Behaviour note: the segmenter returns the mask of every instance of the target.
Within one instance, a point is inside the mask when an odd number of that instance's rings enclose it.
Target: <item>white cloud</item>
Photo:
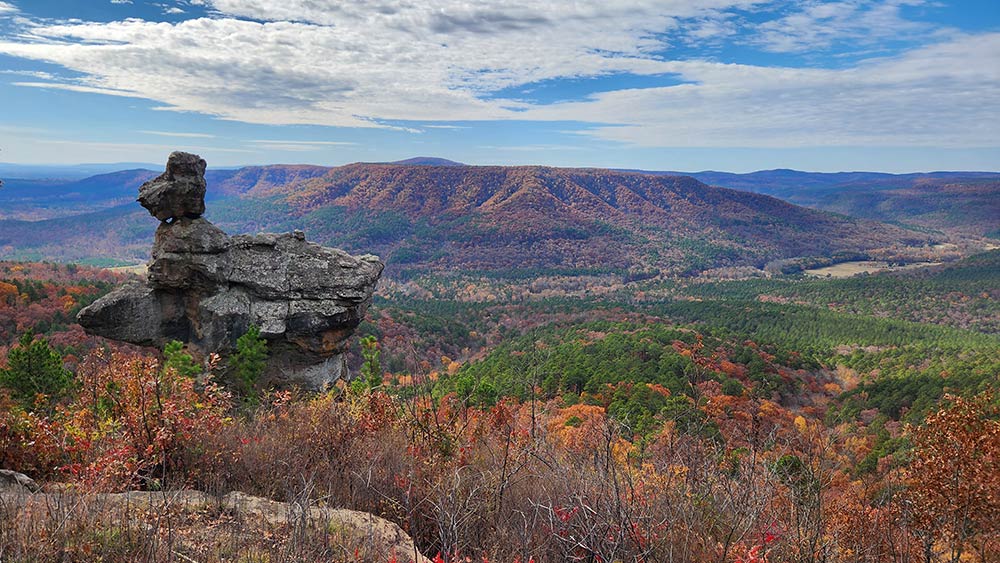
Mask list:
[[[94,149],[108,153],[137,152],[149,152],[160,153],[179,149],[173,145],[107,142],[93,141],[83,141],[49,140],[45,139],[35,141],[39,144]],[[252,154],[257,152],[252,150],[207,146],[184,146],[183,150],[196,151],[210,151],[214,153],[233,153]]]
[[[289,140],[252,140],[248,142],[254,143],[265,144],[279,143],[300,145],[307,146],[315,145],[316,146],[348,146],[355,145],[358,143],[343,141],[311,141]]]
[[[310,141],[288,140],[252,140],[248,143],[252,143],[256,149],[265,149],[269,151],[302,152],[312,152],[335,147],[356,146],[358,143],[342,141]]]
[[[39,71],[15,70],[3,69],[5,70],[0,70],[0,74],[20,76],[25,76],[41,80],[58,80],[57,76],[51,73]]]
[[[419,132],[396,121],[437,122],[491,120],[577,121],[600,124],[583,134],[646,146],[781,146],[859,144],[906,146],[996,146],[995,133],[986,127],[998,119],[1000,83],[994,63],[1000,59],[1000,33],[954,38],[892,58],[867,61],[845,69],[805,69],[669,60],[672,44],[732,37],[737,24],[726,10],[761,3],[744,0],[582,0],[570,4],[517,0],[500,4],[478,0],[441,0],[435,4],[397,0],[203,0],[215,16],[169,24],[134,20],[106,23],[36,24],[22,28],[20,37],[0,41],[0,53],[58,64],[83,75],[78,80],[25,82],[19,85],[144,98],[163,103],[162,109],[194,112],[250,123],[394,128]],[[900,6],[917,0],[807,2],[796,12],[759,26],[756,42],[773,51],[797,51],[809,44],[822,46],[870,32],[884,35],[894,28],[918,30],[900,17]],[[603,92],[581,101],[546,105],[488,97],[499,89],[545,80],[599,76],[614,73],[680,76],[684,85]],[[323,145],[265,141],[288,150],[311,150]]]
[[[263,23],[227,17],[196,19],[173,24],[128,20],[120,22],[43,25],[25,31],[33,40],[0,42],[0,53],[57,63],[87,75],[77,86],[113,92],[122,91],[160,101],[170,107],[256,123],[300,123],[364,127],[385,126],[377,120],[444,120],[513,118],[525,105],[519,102],[482,101],[480,95],[508,86],[561,77],[590,76],[614,72],[657,73],[664,67],[650,53],[667,45],[654,34],[674,29],[676,18],[704,14],[715,9],[748,4],[747,0],[660,0],[624,1],[583,0],[568,8],[527,1],[490,8],[487,3],[450,0],[433,7],[426,3],[401,3],[395,6],[383,1],[347,3],[318,0],[214,0],[208,4],[224,14],[267,21]]]
[[[1000,60],[1000,33],[959,38],[950,42],[918,49],[898,57],[872,60],[844,70],[774,68],[697,62],[677,62],[672,66],[689,83],[674,87],[618,91],[596,95],[592,100],[533,109],[525,117],[537,119],[568,119],[586,114],[592,122],[615,124],[584,131],[585,135],[644,146],[729,147],[870,146],[984,147],[997,146],[996,123],[1000,123],[1000,66],[984,62]]]
[[[141,93],[125,90],[97,87],[75,84],[52,82],[13,82],[12,85],[17,86],[71,91],[81,93],[86,93],[99,94],[123,97],[145,98]]]
[[[7,2],[0,1],[0,14],[13,13],[18,12],[18,9],[13,5]]]
[[[750,41],[772,52],[808,52],[828,48],[836,43],[851,42],[855,47],[870,45],[886,40],[910,40],[930,32],[933,27],[928,24],[907,20],[901,14],[902,7],[926,4],[928,0],[858,0],[830,1],[809,0],[796,4],[797,10],[783,17],[760,24]]]

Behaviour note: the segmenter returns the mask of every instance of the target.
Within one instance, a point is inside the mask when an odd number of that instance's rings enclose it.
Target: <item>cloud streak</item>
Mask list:
[[[358,145],[354,142],[342,141],[314,141],[292,140],[252,140],[248,142],[253,145],[255,149],[265,149],[273,151],[302,152],[310,152],[317,151],[334,147],[348,147]]]
[[[600,94],[587,101],[536,108],[526,114],[529,119],[565,120],[586,113],[592,121],[614,124],[585,130],[579,134],[641,146],[728,147],[872,146],[979,147],[997,146],[995,124],[1000,122],[1000,66],[967,64],[971,60],[1000,60],[1000,33],[962,38],[912,51],[902,56],[868,61],[852,68],[836,70],[775,68],[699,62],[674,63],[674,70],[690,83],[674,87],[628,90]]]
[[[204,139],[215,138],[215,135],[199,133],[171,132],[163,131],[140,130],[139,133],[158,136],[178,138],[200,138]]]

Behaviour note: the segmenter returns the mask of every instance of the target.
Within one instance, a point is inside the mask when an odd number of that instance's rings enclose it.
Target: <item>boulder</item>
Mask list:
[[[174,152],[169,157],[165,172],[156,178],[146,182],[140,187],[138,201],[145,208],[157,219],[164,221],[185,217],[192,218],[200,217],[205,211],[204,199],[206,191],[206,183],[205,179],[206,161],[197,155],[181,152]]]
[[[38,492],[40,488],[33,479],[21,473],[12,470],[0,469],[0,491],[9,490],[34,492]]]
[[[191,186],[204,186],[204,161],[195,155],[173,152],[164,174],[140,188],[140,203],[163,222],[156,231],[146,283],[123,286],[81,311],[77,319],[88,333],[133,343],[160,347],[172,340],[180,340],[200,354],[218,353],[224,357],[235,351],[236,341],[252,324],[259,328],[271,351],[264,374],[266,384],[322,389],[347,374],[343,354],[354,331],[364,317],[384,264],[373,255],[356,256],[307,241],[304,232],[230,236],[192,210],[204,209],[204,189],[199,192]]]

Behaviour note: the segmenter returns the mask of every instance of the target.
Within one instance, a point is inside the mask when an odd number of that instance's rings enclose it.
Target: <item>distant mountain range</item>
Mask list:
[[[0,189],[0,219],[14,218],[31,220],[52,218],[108,208],[135,200],[138,186],[157,174],[149,170],[135,169],[103,174],[78,180],[28,179],[8,179]]]
[[[140,169],[155,170],[159,166],[151,163],[111,163],[64,165],[31,165],[0,162],[0,176],[5,182],[9,179],[43,179],[67,181],[72,181],[123,170]]]
[[[416,163],[356,164],[333,168],[310,166],[265,166],[210,172],[209,218],[232,233],[303,228],[311,239],[357,252],[377,252],[389,261],[390,272],[473,270],[507,272],[514,270],[581,272],[661,270],[682,273],[724,266],[761,266],[775,259],[845,255],[896,245],[932,243],[933,236],[902,228],[803,208],[766,195],[709,186],[691,177],[593,169],[444,165],[420,159]],[[110,258],[129,261],[145,260],[156,222],[131,201],[139,184],[155,173],[139,169],[62,185],[74,196],[64,199],[69,209],[77,199],[111,205],[127,200],[127,204],[35,222],[0,220],[0,256],[68,260]],[[0,197],[22,198],[37,207],[60,190],[52,184],[39,188],[32,199],[30,188],[16,187]]]
[[[1000,229],[1000,172],[938,172],[903,174],[863,172],[820,173],[778,169],[741,174],[714,171],[678,172],[631,170],[625,171],[664,176],[689,176],[709,185],[770,195],[798,205],[886,222],[902,223],[968,234],[998,236]],[[160,167],[149,164],[99,164],[68,166],[13,165],[0,163],[0,176],[6,184],[0,189],[0,219],[45,219],[104,209],[130,200],[139,185]],[[208,170],[209,180],[214,187],[209,196],[217,198],[250,191],[263,185],[284,185],[323,175],[331,168],[311,165],[280,165]],[[461,167],[467,165],[447,159],[423,156],[382,164],[435,167]]]
[[[452,167],[461,166],[467,166],[466,164],[442,158],[434,157],[416,157],[387,163],[389,164],[406,165],[431,166],[448,166]]]
[[[905,174],[891,174],[864,172],[818,173],[789,170],[770,170],[743,174],[716,172],[702,172],[687,174],[709,184],[771,195],[799,205],[880,221],[899,222],[968,234],[1000,236],[1000,172],[940,172]],[[653,174],[675,174],[668,172],[649,172]]]

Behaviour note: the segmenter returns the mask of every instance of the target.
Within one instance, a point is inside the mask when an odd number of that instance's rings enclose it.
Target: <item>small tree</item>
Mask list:
[[[953,563],[959,563],[968,548],[978,551],[981,562],[996,556],[996,544],[991,541],[1000,536],[1000,410],[991,393],[985,392],[972,398],[945,396],[945,407],[927,417],[924,425],[913,430],[914,459],[910,466],[910,491],[919,526],[927,539],[926,552],[930,554],[935,540],[944,543],[950,550],[948,559]]]
[[[164,368],[175,370],[178,375],[189,377],[195,377],[204,371],[196,364],[191,356],[183,351],[183,344],[179,341],[174,340],[166,344],[164,348]]]
[[[377,339],[374,335],[369,335],[360,339],[362,357],[365,359],[361,368],[361,375],[368,384],[369,388],[376,388],[382,384],[382,369],[380,359],[381,351]]]
[[[264,369],[267,356],[267,347],[265,339],[260,336],[259,328],[252,324],[245,334],[237,339],[237,351],[232,357],[232,365],[238,378],[246,387],[248,394],[252,396],[254,388]]]
[[[45,338],[34,339],[33,331],[28,331],[20,337],[18,345],[9,352],[7,368],[0,369],[0,386],[9,390],[12,397],[28,410],[33,407],[40,395],[45,397],[46,404],[50,406],[68,392],[73,382],[72,374],[64,368],[61,356],[53,350]]]

